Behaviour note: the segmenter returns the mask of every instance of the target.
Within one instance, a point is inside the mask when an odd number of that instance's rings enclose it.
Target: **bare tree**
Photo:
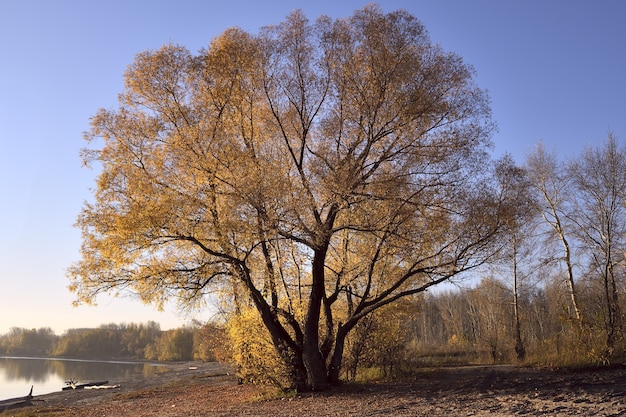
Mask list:
[[[517,166],[510,155],[506,155],[500,162],[496,171],[502,183],[507,185],[509,194],[513,195],[519,209],[516,214],[510,218],[510,226],[508,235],[504,239],[503,246],[497,261],[491,264],[499,273],[506,285],[511,288],[514,322],[515,350],[518,360],[525,360],[526,351],[522,337],[520,300],[523,282],[531,278],[536,262],[536,241],[535,237],[536,221],[536,212],[532,209],[536,204],[534,200],[526,170]]]
[[[572,197],[571,182],[566,167],[559,163],[555,155],[547,153],[540,143],[534,152],[527,157],[526,167],[530,182],[538,195],[536,208],[552,232],[551,236],[557,239],[562,247],[562,256],[556,256],[557,260],[562,261],[565,266],[566,276],[566,281],[574,317],[581,327],[583,319],[575,283],[574,270],[573,250],[569,235],[573,234],[573,230],[568,228],[568,220],[573,202]]]
[[[622,321],[618,296],[618,269],[623,268],[623,256],[625,248],[626,224],[626,209],[624,205],[626,196],[626,149],[610,134],[602,147],[588,149],[577,159],[570,164],[569,171],[576,191],[575,208],[571,217],[577,226],[577,235],[583,244],[589,260],[591,273],[595,273],[602,279],[606,306],[607,358],[611,356],[614,350],[616,341],[622,336]]]

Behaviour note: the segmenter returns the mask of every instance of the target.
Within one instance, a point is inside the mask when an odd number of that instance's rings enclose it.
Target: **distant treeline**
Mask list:
[[[210,361],[215,360],[214,352],[220,338],[221,331],[217,326],[210,324],[201,325],[197,323],[192,326],[163,331],[158,323],[150,321],[144,324],[106,324],[97,328],[83,329],[71,329],[58,337],[50,328],[28,329],[14,327],[7,333],[0,336],[0,355],[10,356],[65,357],[92,359],[125,359],[166,361],[183,360],[195,360]]]

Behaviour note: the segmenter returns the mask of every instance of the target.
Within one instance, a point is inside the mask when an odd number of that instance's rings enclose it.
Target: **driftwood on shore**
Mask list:
[[[29,394],[23,397],[19,397],[0,401],[0,411],[8,409],[20,407],[30,405],[31,401],[33,398],[32,391],[33,393],[33,387],[32,385]]]
[[[89,382],[85,383],[77,384],[74,381],[70,380],[71,381],[66,381],[67,386],[63,387],[62,390],[68,390],[77,389],[75,390],[81,389],[107,385],[108,381]]]

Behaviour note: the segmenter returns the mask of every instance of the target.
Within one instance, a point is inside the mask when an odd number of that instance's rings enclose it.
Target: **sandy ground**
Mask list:
[[[626,416],[626,367],[618,367],[572,371],[557,371],[511,366],[467,366],[423,370],[414,380],[397,383],[387,383],[360,385],[345,385],[329,392],[299,395],[291,398],[266,400],[270,388],[240,385],[227,367],[217,364],[194,364],[173,364],[169,370],[148,381],[122,381],[119,388],[109,390],[65,392],[36,397],[31,407],[20,409],[21,415],[70,416],[291,416],[425,416],[433,417],[470,416]]]

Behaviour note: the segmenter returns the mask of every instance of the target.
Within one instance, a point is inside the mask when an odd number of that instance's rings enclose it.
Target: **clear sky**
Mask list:
[[[181,326],[193,318],[206,319],[210,314],[183,315],[171,305],[164,314],[131,298],[100,298],[98,307],[71,307],[74,296],[67,289],[66,268],[79,257],[80,232],[72,226],[84,201],[90,199],[96,173],[82,167],[78,152],[83,146],[82,133],[99,107],[114,108],[123,84],[122,74],[137,53],[173,42],[197,52],[228,27],[237,26],[254,33],[261,26],[281,22],[290,11],[299,8],[312,20],[323,14],[342,18],[367,5],[367,0],[262,1],[254,0],[199,1],[123,0],[92,1],[76,0],[0,0],[0,334],[14,326],[30,328],[52,327],[58,334],[69,328],[94,327],[107,323],[158,321],[164,329]],[[519,163],[539,140],[565,158],[579,153],[584,147],[602,142],[610,130],[620,139],[626,141],[626,1],[618,0],[535,0],[513,1],[491,0],[382,0],[378,3],[387,12],[402,8],[419,18],[429,31],[432,41],[458,54],[476,69],[478,84],[490,92],[494,118],[500,129],[494,136],[495,154],[511,153]]]

